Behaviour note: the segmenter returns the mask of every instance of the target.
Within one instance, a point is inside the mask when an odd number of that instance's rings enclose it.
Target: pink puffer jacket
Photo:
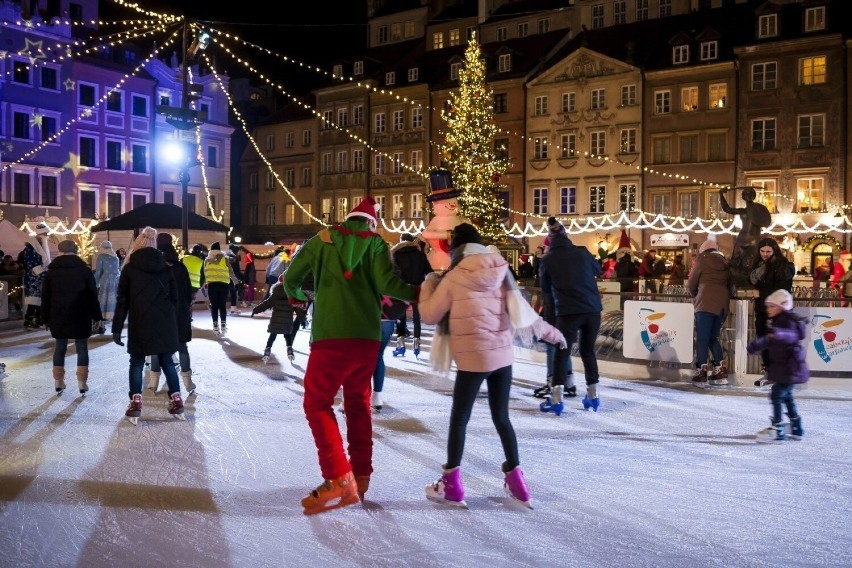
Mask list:
[[[422,322],[435,325],[449,312],[450,347],[453,359],[458,369],[473,372],[489,372],[511,365],[514,359],[513,346],[513,333],[506,305],[506,290],[503,284],[506,276],[507,262],[501,255],[494,253],[469,255],[440,279],[429,277],[422,286],[418,305]],[[541,320],[535,326],[541,340],[556,343],[562,339],[561,332]]]

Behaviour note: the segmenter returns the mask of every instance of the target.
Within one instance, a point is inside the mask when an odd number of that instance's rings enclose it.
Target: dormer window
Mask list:
[[[343,73],[342,69],[342,65],[338,64],[333,66],[332,74],[337,77],[342,77],[342,73]]]
[[[392,72],[387,72],[386,75],[385,81],[387,86],[391,86],[395,84],[395,72],[391,71]]]
[[[364,65],[363,61],[355,61],[353,67],[353,74],[356,75],[363,75],[364,73]]]
[[[808,8],[805,11],[804,32],[810,32],[817,31],[825,29],[825,6],[820,6],[816,7]]]
[[[778,34],[778,14],[767,14],[759,16],[758,25],[758,37],[763,38],[776,37]]]
[[[498,72],[506,72],[511,71],[511,54],[500,54],[498,60]]]
[[[409,68],[408,71],[408,81],[410,82],[414,82],[418,80],[419,78],[419,68]]]
[[[679,45],[673,47],[672,57],[672,61],[674,65],[680,64],[684,64],[689,62],[689,45]]]
[[[453,80],[458,80],[459,74],[459,70],[461,66],[461,63],[457,62],[455,62],[450,64],[450,79]]]
[[[700,54],[700,59],[703,61],[716,60],[718,57],[718,41],[706,41],[701,43],[700,46],[701,53]]]

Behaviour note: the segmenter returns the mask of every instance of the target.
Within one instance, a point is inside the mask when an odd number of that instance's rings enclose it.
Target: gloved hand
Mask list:
[[[566,340],[563,335],[557,344],[556,342],[556,344],[560,350],[565,349],[568,347],[567,340]]]
[[[304,310],[307,309],[308,304],[307,303],[294,298],[289,298],[289,304],[295,308]]]
[[[113,342],[118,345],[120,346],[124,346],[125,345],[121,340],[121,332],[113,332],[112,337],[113,335]]]

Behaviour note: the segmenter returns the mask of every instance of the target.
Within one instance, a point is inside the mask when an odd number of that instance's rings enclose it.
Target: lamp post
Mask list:
[[[189,167],[189,157],[187,157],[179,173],[179,180],[181,185],[182,203],[182,229],[181,242],[184,250],[189,251],[188,228],[189,221],[188,198],[188,189],[190,178],[188,169]]]

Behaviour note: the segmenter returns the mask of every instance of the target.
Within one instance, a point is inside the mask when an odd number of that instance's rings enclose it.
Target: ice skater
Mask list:
[[[291,304],[283,285],[283,274],[276,283],[272,285],[269,296],[252,309],[251,317],[270,309],[273,311],[267,328],[268,336],[262,359],[265,364],[271,356],[272,346],[279,334],[284,336],[287,347],[288,358],[291,362],[295,359],[292,346],[295,334],[293,332],[296,309]]]

